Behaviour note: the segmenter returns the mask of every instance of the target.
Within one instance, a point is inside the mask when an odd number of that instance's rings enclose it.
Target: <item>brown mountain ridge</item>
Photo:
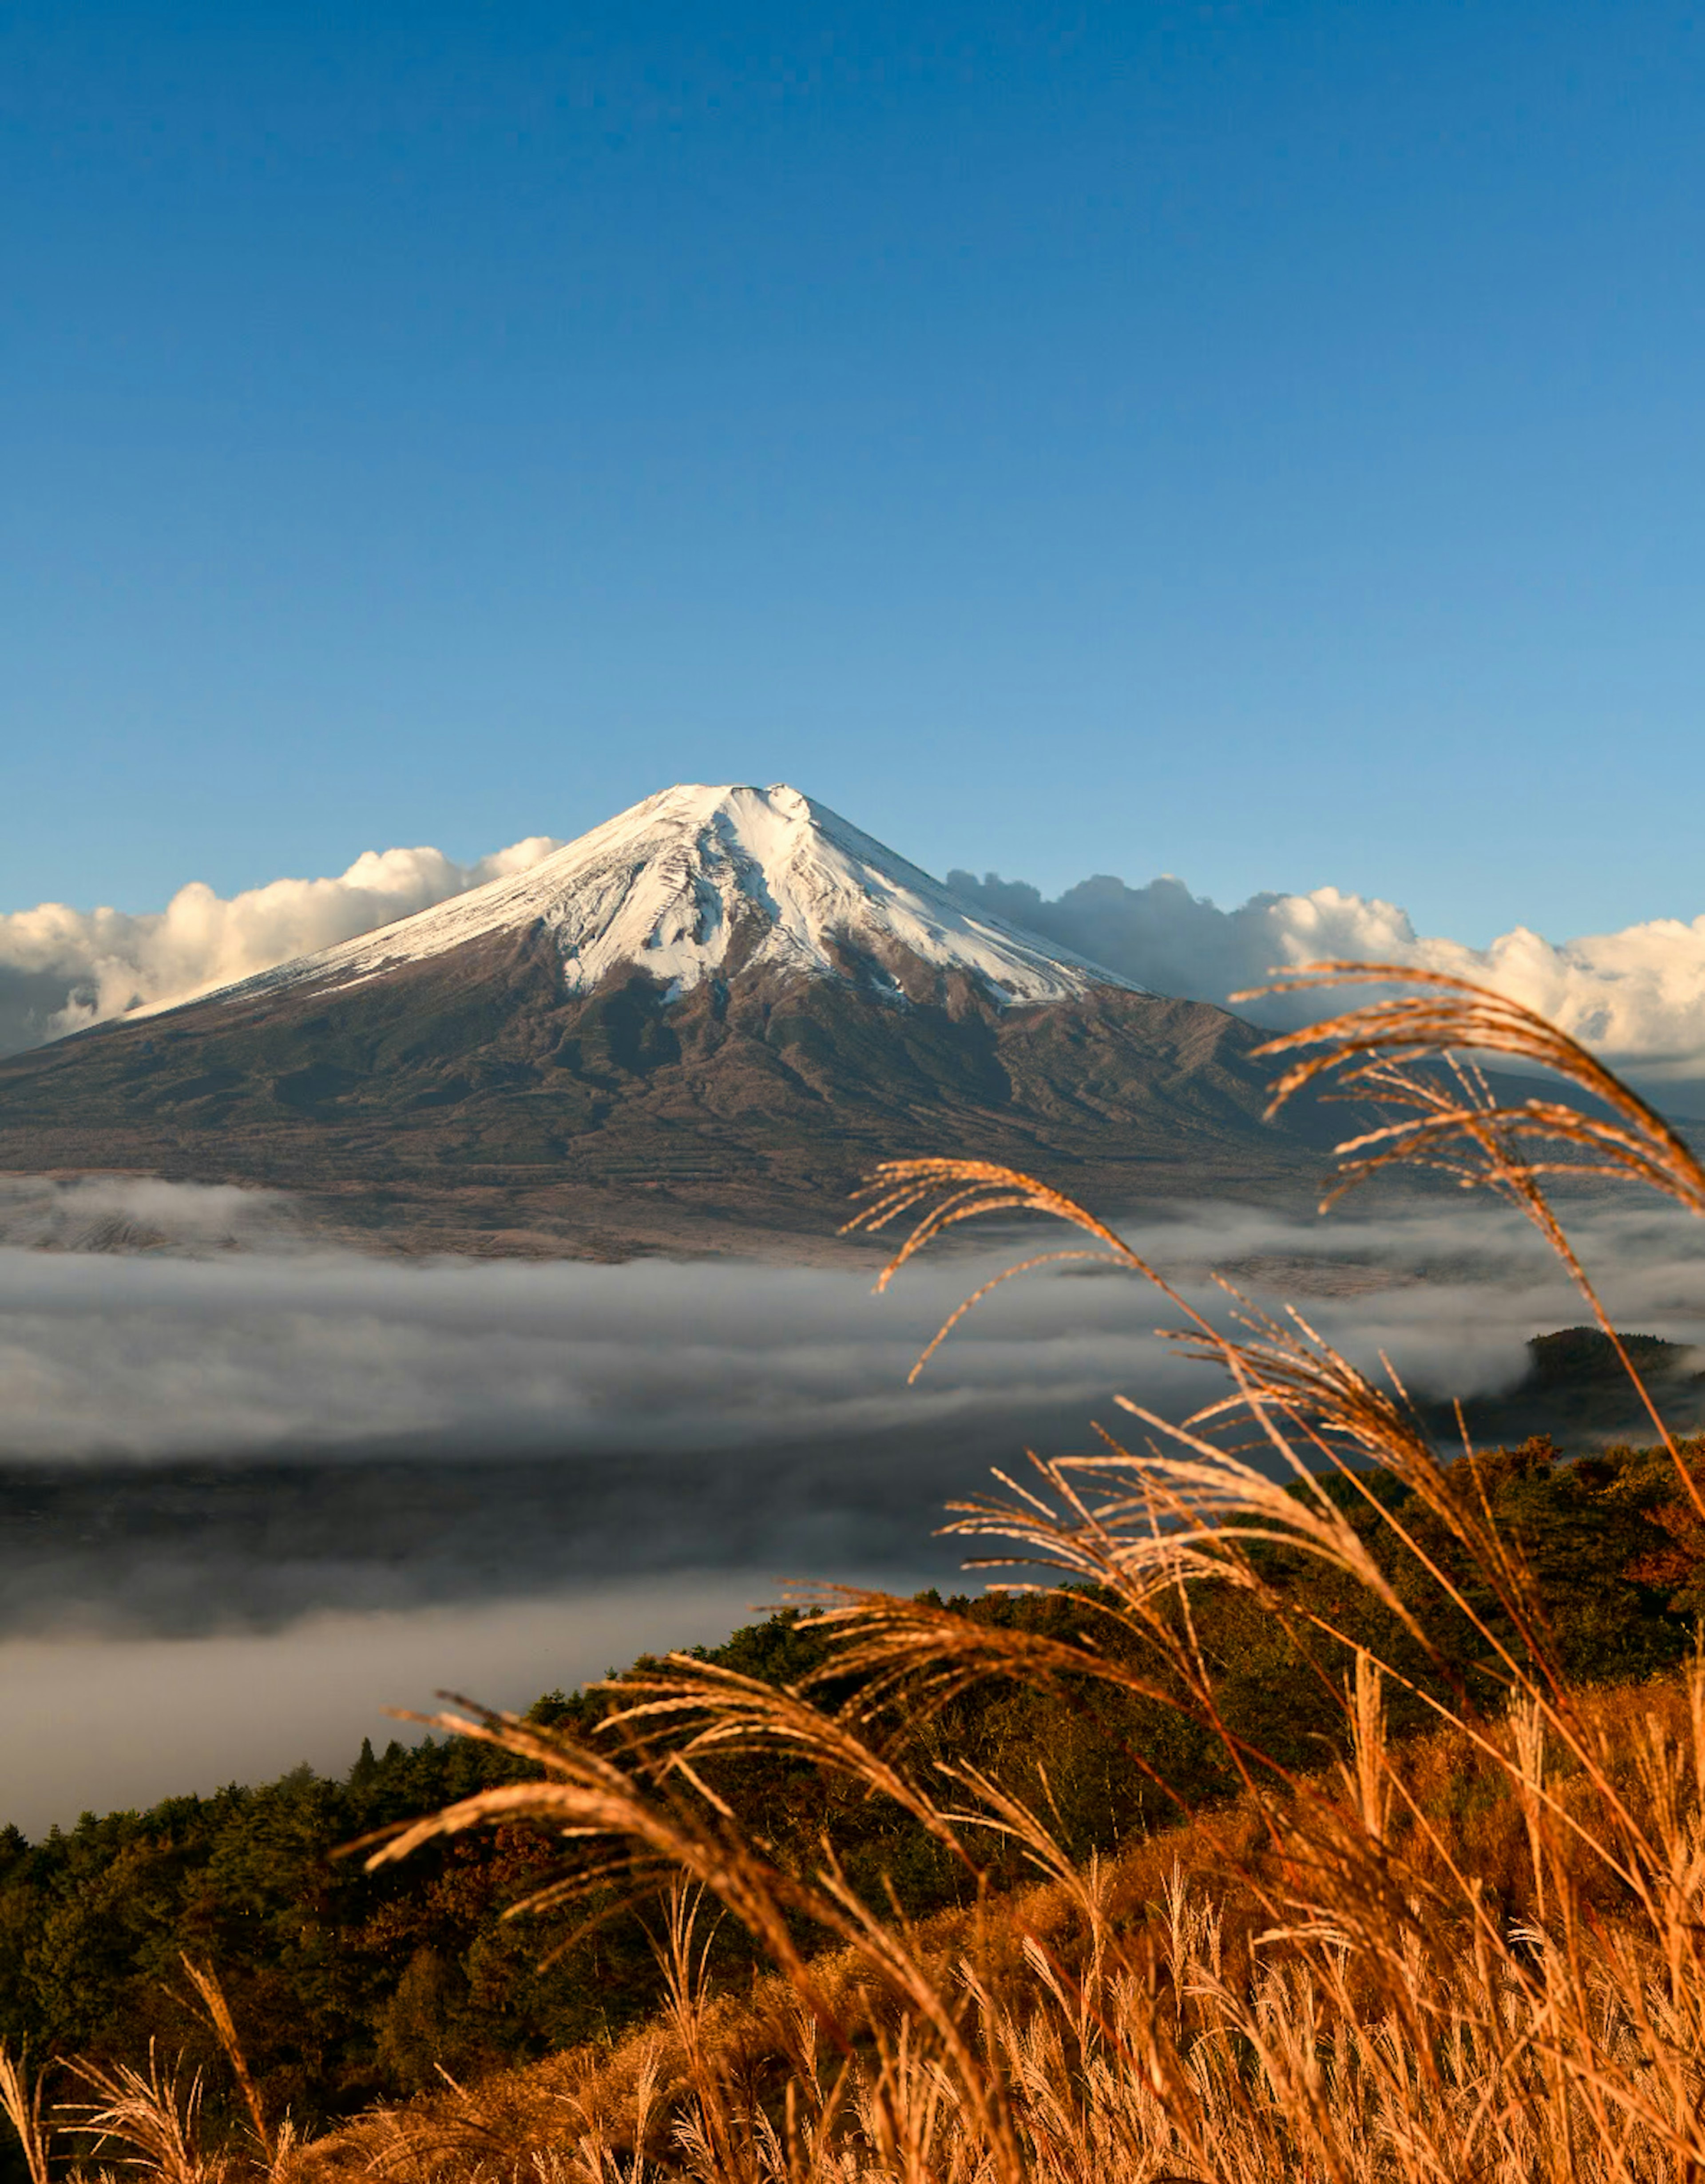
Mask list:
[[[963,978],[917,971],[918,999],[902,1010],[847,981],[757,977],[705,983],[675,1001],[640,969],[616,971],[589,994],[565,994],[550,938],[538,929],[399,967],[353,990],[205,1000],[133,1024],[120,1022],[0,1062],[0,1170],[140,1170],[176,1179],[259,1184],[304,1195],[323,1219],[401,1244],[575,1245],[603,1254],[627,1235],[642,1245],[738,1228],[827,1234],[855,1183],[882,1158],[964,1154],[1019,1165],[1102,1204],[1226,1190],[1265,1197],[1312,1187],[1334,1126],[1263,1123],[1267,1069],[1248,1058],[1262,1035],[1220,1009],[1105,988],[1069,1000],[1000,1010]]]
[[[1340,1124],[1330,1112],[1263,1119],[1268,1070],[1250,1058],[1262,1035],[1220,1008],[1158,996],[978,911],[826,809],[783,787],[665,791],[534,868],[352,943],[159,1014],[116,1022],[0,1062],[0,1170],[126,1170],[291,1191],[320,1228],[399,1247],[612,1253],[646,1248],[755,1248],[761,1237],[831,1238],[850,1190],[882,1159],[947,1153],[1019,1165],[1104,1206],[1220,1192],[1285,1199],[1312,1189]]]

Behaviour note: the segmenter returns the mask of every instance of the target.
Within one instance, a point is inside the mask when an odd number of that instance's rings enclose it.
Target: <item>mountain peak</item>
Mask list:
[[[285,965],[230,990],[242,994],[312,980],[343,989],[496,933],[543,924],[560,950],[566,992],[588,991],[624,963],[645,969],[676,996],[722,972],[738,939],[739,965],[807,976],[848,977],[850,961],[872,989],[900,1000],[906,962],[968,974],[997,1006],[1059,1000],[1106,986],[1139,991],[1129,981],[990,916],[795,788],[679,784],[646,799],[528,869],[325,952]]]

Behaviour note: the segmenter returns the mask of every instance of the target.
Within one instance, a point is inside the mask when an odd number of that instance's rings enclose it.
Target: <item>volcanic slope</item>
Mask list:
[[[983,912],[821,805],[781,787],[678,787],[647,800],[533,867],[370,934],[161,1012],[137,1014],[0,1063],[0,1170],[142,1170],[178,1178],[259,1184],[296,1192],[325,1224],[403,1246],[608,1251],[688,1242],[738,1246],[740,1233],[828,1234],[849,1188],[884,1156],[964,1153],[1021,1165],[1106,1206],[1213,1190],[1287,1195],[1318,1175],[1322,1121],[1262,1121],[1266,1069],[1248,1058],[1261,1035],[1219,1008],[1161,997]]]

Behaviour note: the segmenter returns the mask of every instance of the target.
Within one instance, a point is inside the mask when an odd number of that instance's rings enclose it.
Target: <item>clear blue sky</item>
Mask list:
[[[1177,872],[1221,899],[1329,881],[1404,901],[1426,928],[1477,940],[1519,919],[1563,933],[1704,908],[1705,18],[1696,6],[1357,0],[1351,5],[574,5],[53,4],[0,20],[0,909],[53,898],[147,909],[192,876],[221,889],[340,866],[363,847],[426,841],[467,856],[532,831],[570,835],[673,778],[791,780],[932,866],[992,866],[1055,888],[1094,870]]]

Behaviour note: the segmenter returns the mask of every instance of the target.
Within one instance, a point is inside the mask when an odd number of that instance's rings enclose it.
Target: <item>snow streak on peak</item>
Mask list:
[[[560,949],[569,991],[589,990],[619,966],[637,965],[681,994],[721,970],[738,930],[742,935],[741,965],[815,975],[844,975],[843,947],[891,967],[901,950],[932,967],[971,972],[997,1003],[1056,1001],[1102,985],[1132,989],[1132,983],[972,907],[927,874],[790,786],[677,786],[645,800],[515,877],[500,879],[374,933],[245,981],[232,994],[329,978],[345,987],[489,934],[543,923]]]

